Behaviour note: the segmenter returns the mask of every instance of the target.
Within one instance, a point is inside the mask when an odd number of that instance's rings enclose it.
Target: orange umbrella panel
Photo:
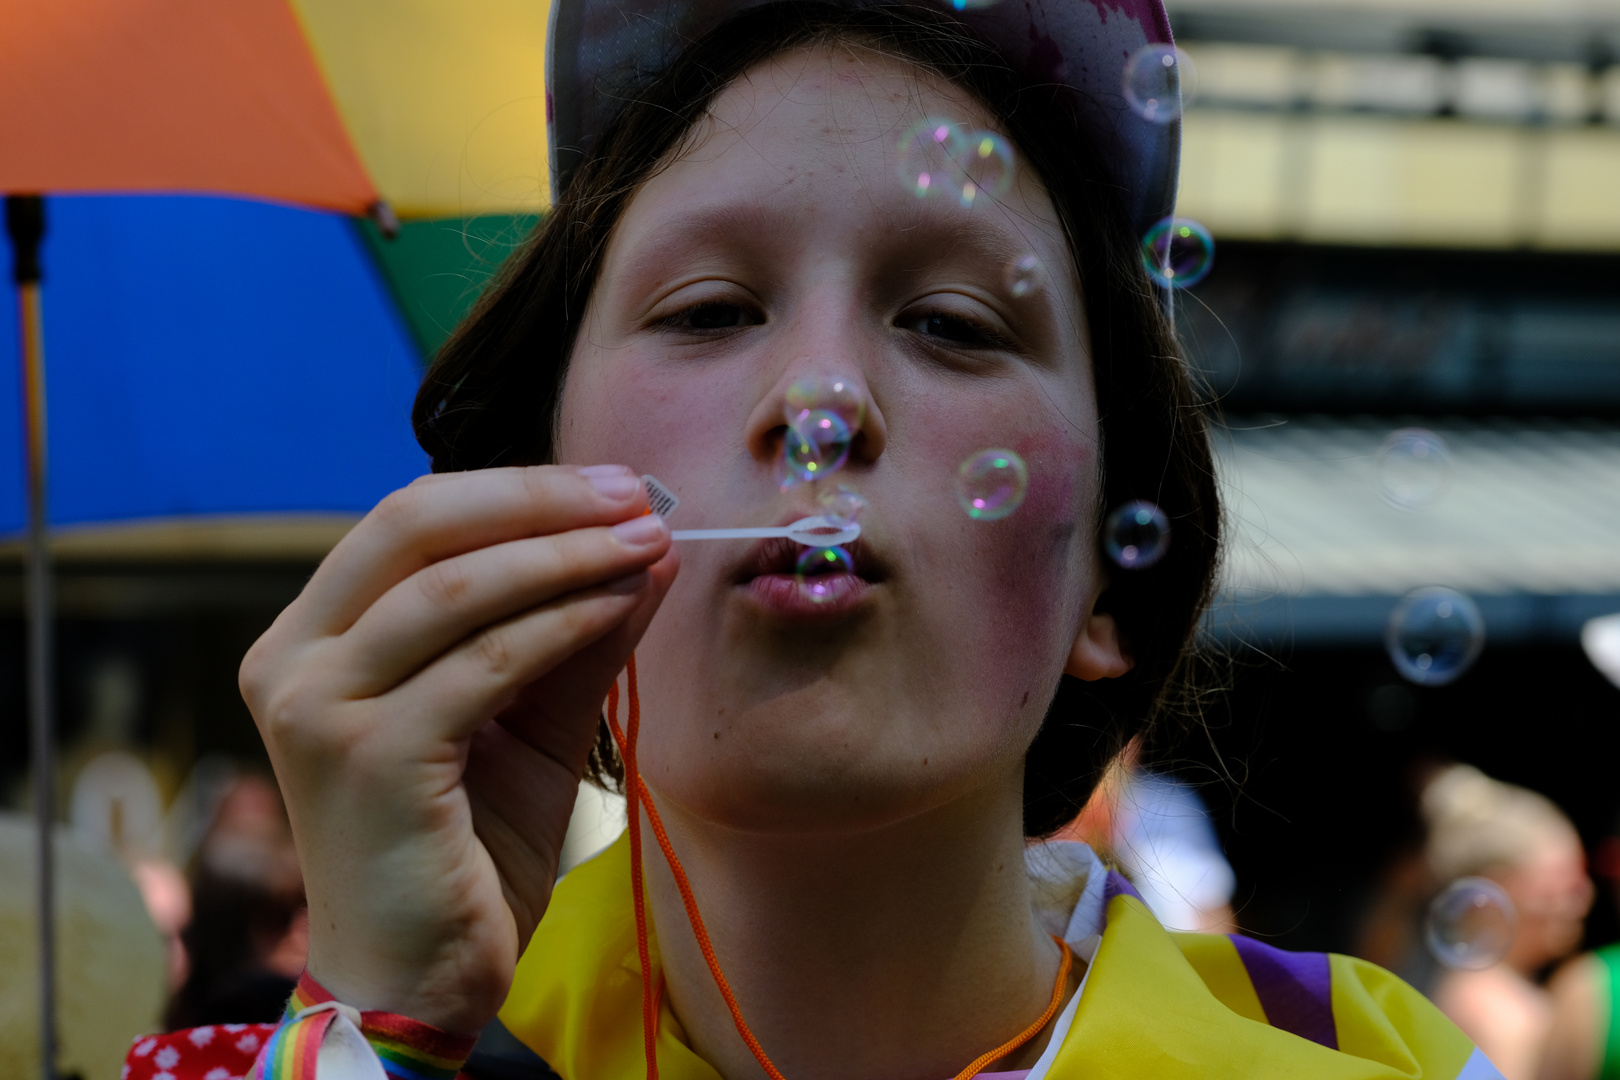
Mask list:
[[[0,192],[37,193],[165,191],[234,194],[355,213],[362,213],[379,197],[345,130],[303,34],[286,0],[120,0],[0,0]]]

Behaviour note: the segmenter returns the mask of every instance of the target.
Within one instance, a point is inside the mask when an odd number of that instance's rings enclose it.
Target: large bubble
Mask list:
[[[1187,288],[1206,278],[1213,265],[1215,243],[1208,229],[1190,218],[1173,217],[1160,220],[1144,235],[1141,246],[1141,256],[1143,267],[1154,281],[1165,288]]]
[[[1015,452],[1007,449],[988,449],[977,452],[961,463],[957,473],[956,488],[959,503],[970,518],[982,521],[1000,520],[1014,512],[1021,504],[1027,491],[1028,473],[1025,463]]]
[[[1511,900],[1500,886],[1485,877],[1465,877],[1452,882],[1431,903],[1425,923],[1425,940],[1436,960],[1450,969],[1481,970],[1501,962],[1511,947],[1517,924],[1517,916]]]
[[[929,198],[948,191],[960,196],[961,171],[958,162],[968,145],[968,132],[963,126],[947,118],[930,117],[917,122],[902,135],[897,148],[899,177],[906,189],[919,198]]]
[[[1389,617],[1385,637],[1387,650],[1398,672],[1409,681],[1426,686],[1440,686],[1454,681],[1467,672],[1482,651],[1485,635],[1485,624],[1477,605],[1466,595],[1446,587],[1432,586],[1414,590],[1402,598]]]
[[[1139,500],[1129,503],[1113,511],[1104,522],[1103,535],[1104,548],[1110,559],[1123,570],[1139,570],[1152,566],[1163,558],[1170,544],[1170,523],[1163,511],[1152,502]]]
[[[1381,495],[1390,505],[1403,510],[1419,510],[1434,505],[1449,483],[1451,472],[1451,459],[1444,440],[1434,432],[1419,428],[1409,428],[1395,431],[1383,443],[1377,455]]]
[[[822,492],[817,500],[823,516],[839,528],[847,528],[858,523],[867,506],[867,502],[856,490],[845,484],[840,484],[833,488]]]
[[[784,487],[825,479],[843,466],[847,461],[854,433],[847,423],[838,415],[826,410],[814,409],[788,425],[784,438],[782,483]]]
[[[982,195],[997,199],[1010,189],[1016,173],[1016,158],[1010,142],[1001,136],[989,131],[978,131],[969,136],[956,161],[962,174],[959,183],[959,196],[962,206],[971,207]]]
[[[825,603],[837,597],[841,582],[840,576],[854,573],[853,559],[843,547],[826,547],[806,548],[799,556],[796,566],[796,577],[813,603]]]
[[[1190,59],[1183,51],[1170,44],[1150,44],[1138,50],[1128,60],[1123,73],[1123,93],[1132,110],[1144,119],[1157,124],[1167,124],[1179,117],[1196,95],[1197,84],[1195,70]]]

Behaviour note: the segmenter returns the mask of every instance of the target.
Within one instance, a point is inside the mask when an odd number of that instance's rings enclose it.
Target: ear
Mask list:
[[[1120,677],[1130,671],[1134,663],[1122,642],[1116,622],[1111,614],[1095,611],[1095,600],[1093,608],[1081,625],[1064,669],[1064,673],[1086,681]]]

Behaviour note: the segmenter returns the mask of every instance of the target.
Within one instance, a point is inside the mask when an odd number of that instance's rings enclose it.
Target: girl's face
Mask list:
[[[755,67],[724,91],[669,165],[644,184],[615,228],[573,354],[559,422],[559,461],[623,463],[658,477],[681,497],[673,528],[780,525],[816,512],[820,484],[778,488],[787,389],[806,376],[847,376],[865,398],[865,420],[846,467],[837,476],[868,500],[853,576],[824,583],[834,598],[819,605],[792,575],[798,548],[788,542],[708,541],[679,544],[680,573],[638,650],[643,718],[641,757],[648,784],[684,813],[735,829],[804,832],[872,827],[984,795],[1016,807],[1025,754],[1062,670],[1092,678],[1124,672],[1111,621],[1091,611],[1104,584],[1094,549],[1099,473],[1098,423],[1079,286],[1058,218],[1037,176],[1025,169],[1002,199],[919,198],[899,180],[900,135],[923,117],[947,117],[979,130],[995,121],[966,94],[910,65],[852,45],[796,50]],[[954,493],[958,464],[984,448],[1012,448],[1027,462],[1030,484],[1021,508],[1000,522],[970,520]],[[1007,268],[1026,254],[1040,261],[1040,288],[1016,297]]]

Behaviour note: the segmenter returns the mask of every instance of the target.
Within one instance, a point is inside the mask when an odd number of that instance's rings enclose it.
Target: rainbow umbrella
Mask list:
[[[30,709],[39,851],[41,1058],[44,1076],[55,1078],[51,844],[53,743],[47,530],[54,525],[185,515],[361,510],[426,468],[406,422],[422,359],[440,341],[491,270],[543,209],[547,184],[543,75],[546,0],[0,0],[0,182],[10,239],[0,263],[16,287],[17,305],[0,305],[0,365],[21,368],[22,380],[0,378],[0,416],[18,417],[19,438],[0,439],[0,535],[27,527]]]

